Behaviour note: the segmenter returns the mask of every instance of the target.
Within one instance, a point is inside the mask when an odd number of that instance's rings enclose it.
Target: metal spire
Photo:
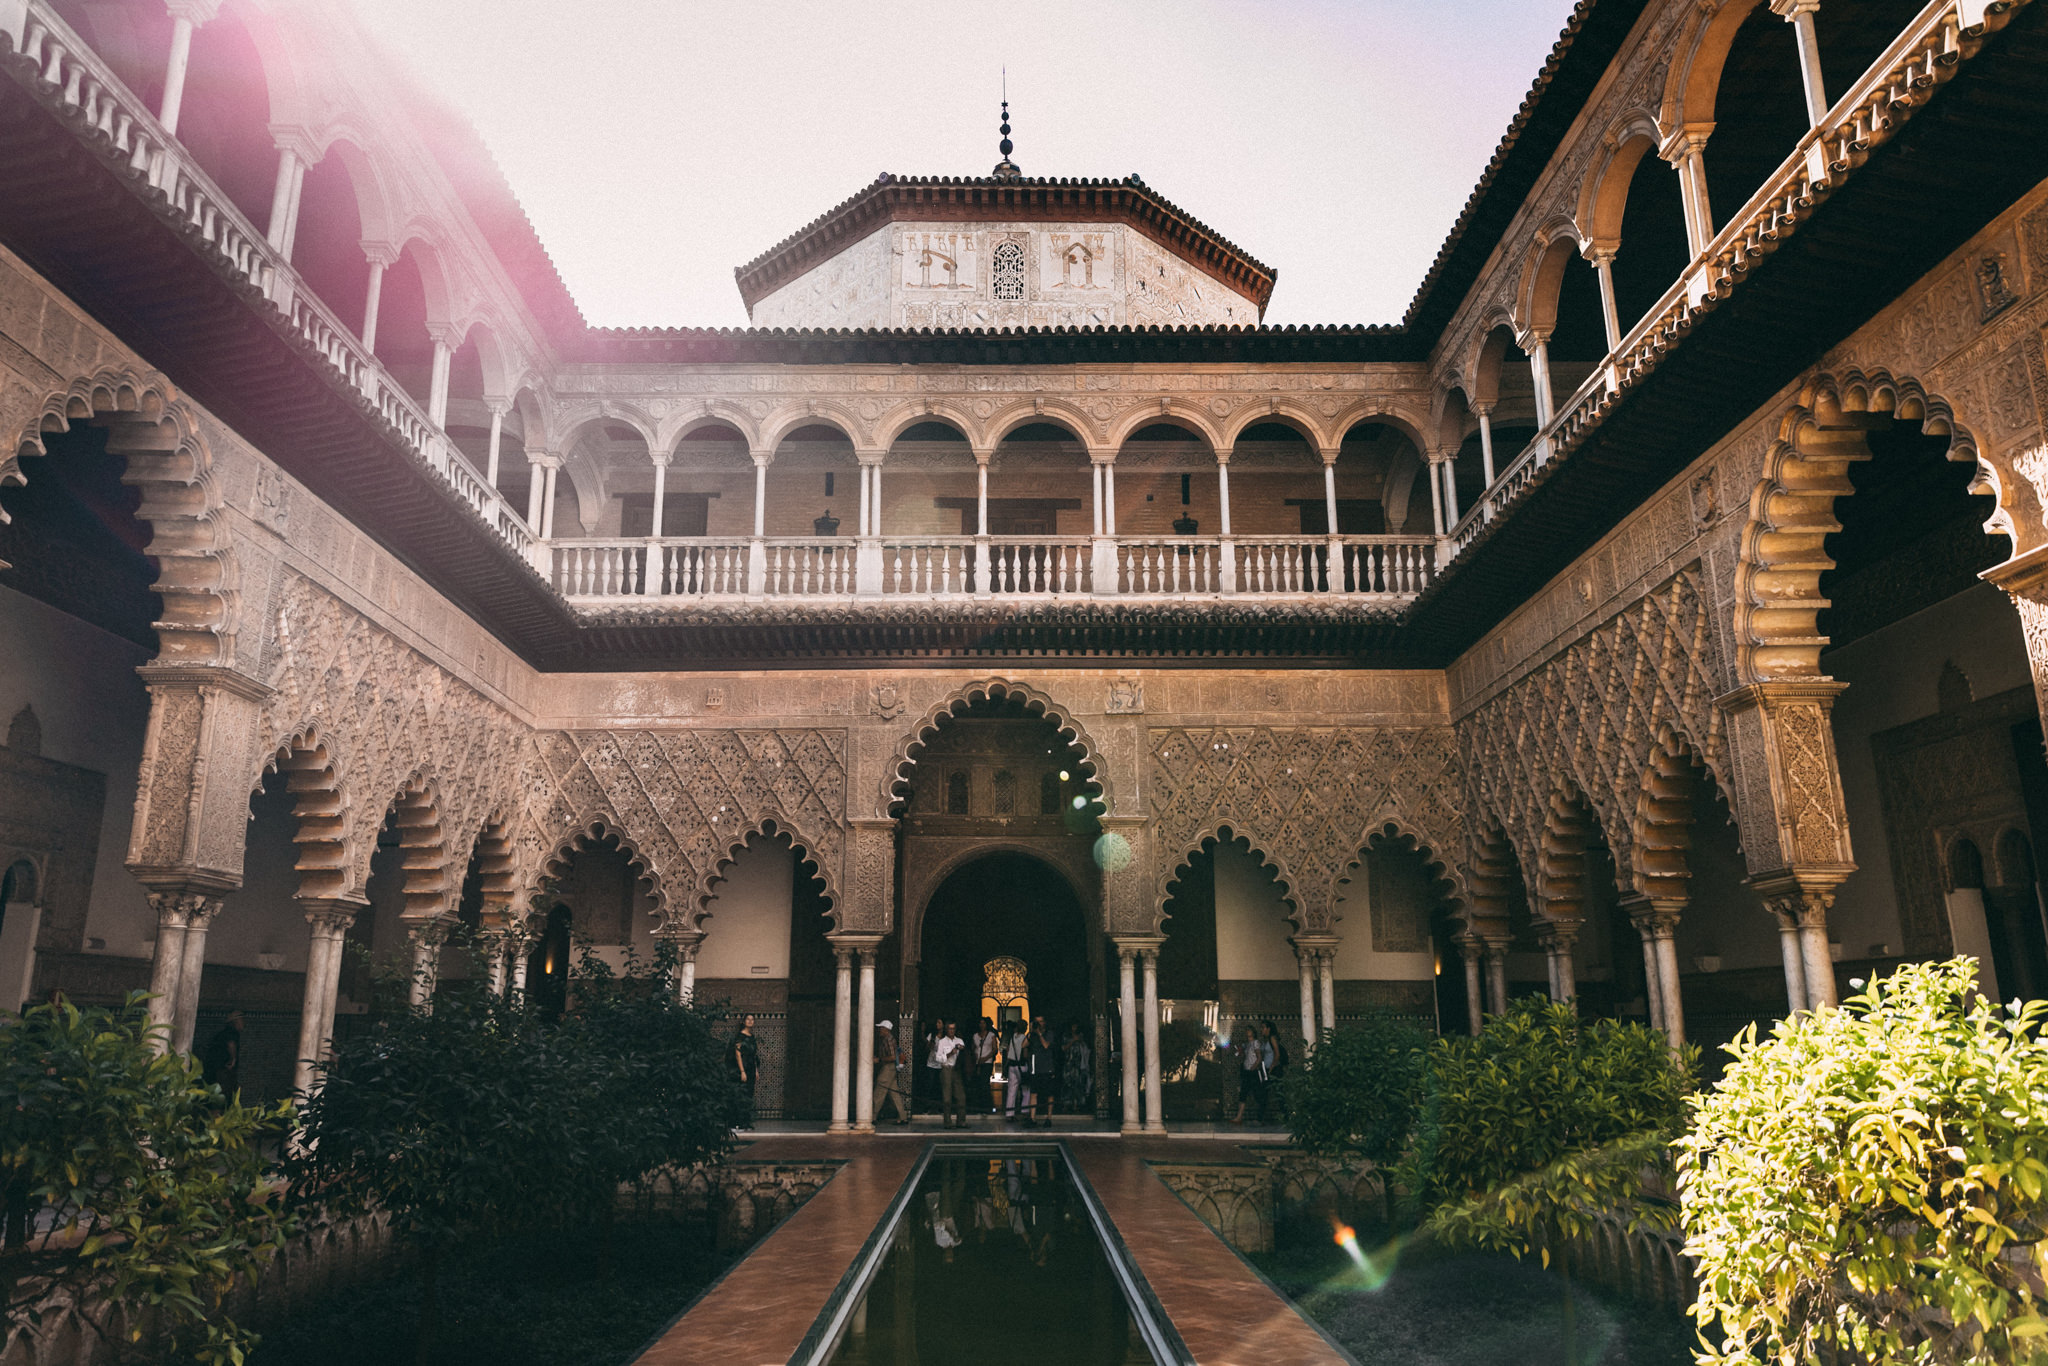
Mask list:
[[[999,143],[999,150],[1003,159],[994,168],[992,174],[997,179],[1013,180],[1022,179],[1021,169],[1009,159],[1015,147],[1010,137],[1011,129],[1008,112],[1006,66],[1002,78],[1002,116],[1000,126],[1001,139]]]

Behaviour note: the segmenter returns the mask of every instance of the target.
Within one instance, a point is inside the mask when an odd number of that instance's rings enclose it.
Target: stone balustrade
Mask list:
[[[1371,604],[1400,604],[1415,597],[1437,573],[1437,540],[1423,535],[1091,537],[994,535],[837,538],[650,537],[558,539],[542,545],[556,591],[578,606],[619,606],[637,601],[917,599],[929,600],[1102,598],[1167,602],[1214,597],[1340,599]]]

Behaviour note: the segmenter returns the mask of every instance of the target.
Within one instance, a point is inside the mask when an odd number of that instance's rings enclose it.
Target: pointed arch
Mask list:
[[[842,926],[843,917],[838,874],[832,859],[819,852],[820,844],[780,810],[771,810],[755,817],[730,838],[721,842],[721,847],[697,881],[678,928],[701,930],[712,917],[708,908],[728,870],[757,835],[770,839],[787,838],[802,868],[824,885],[828,908],[826,913],[835,931]]]
[[[1183,841],[1173,859],[1161,861],[1152,910],[1152,933],[1164,933],[1168,918],[1165,908],[1195,857],[1223,845],[1241,845],[1262,868],[1272,873],[1288,911],[1287,920],[1300,933],[1315,932],[1323,927],[1312,925],[1299,892],[1299,881],[1283,855],[1274,851],[1276,840],[1254,838],[1236,820],[1225,819],[1211,822],[1191,838]]]
[[[224,495],[215,478],[213,457],[197,416],[170,382],[155,372],[105,368],[46,394],[9,448],[0,448],[0,487],[28,482],[19,462],[23,456],[46,457],[45,434],[68,432],[74,423],[84,422],[109,428],[108,451],[126,460],[122,481],[142,492],[135,518],[149,524],[152,534],[145,553],[158,562],[159,576],[151,590],[162,596],[163,610],[155,624],[161,660],[188,663],[231,662],[239,623],[239,581],[232,540],[223,515]]]
[[[1841,528],[1835,516],[1836,500],[1853,492],[1848,466],[1871,457],[1864,435],[1873,416],[1918,423],[1922,434],[1948,438],[1947,459],[1977,466],[1968,491],[1995,497],[1995,510],[1985,524],[1986,534],[2007,536],[2021,552],[2037,544],[2043,514],[2030,482],[1988,456],[1942,396],[1928,394],[1914,378],[1854,370],[1813,376],[1781,419],[1766,453],[1763,474],[1752,492],[1735,575],[1737,670],[1742,683],[1824,677],[1818,658],[1827,641],[1819,632],[1818,614],[1827,603],[1820,593],[1820,576],[1835,564],[1825,549],[1825,537]]]
[[[1099,747],[1070,710],[1027,684],[999,677],[969,683],[957,689],[925,713],[899,743],[884,772],[878,810],[883,814],[892,813],[908,799],[910,784],[909,770],[944,721],[983,701],[997,703],[1016,698],[1027,713],[1052,722],[1061,738],[1082,752],[1077,766],[1097,792],[1096,804],[1111,812],[1116,809]]]

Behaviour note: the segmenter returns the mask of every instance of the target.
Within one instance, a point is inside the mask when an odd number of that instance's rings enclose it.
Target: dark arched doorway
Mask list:
[[[926,1021],[959,1020],[965,1036],[981,1014],[985,964],[998,957],[1008,956],[1024,962],[1031,1014],[1044,1017],[1061,1038],[1076,1023],[1092,1038],[1088,915],[1066,876],[1038,858],[1016,851],[996,851],[974,859],[953,871],[936,889],[923,916],[920,950],[920,999]]]

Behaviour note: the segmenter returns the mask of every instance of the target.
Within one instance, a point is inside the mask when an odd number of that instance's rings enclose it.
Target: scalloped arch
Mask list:
[[[827,914],[835,931],[841,927],[843,917],[838,872],[829,859],[819,853],[819,844],[800,825],[780,812],[771,810],[755,818],[723,845],[709,867],[698,879],[682,918],[689,930],[702,930],[706,922],[713,919],[708,909],[718,883],[725,880],[724,874],[756,836],[787,837],[801,864],[811,867],[814,876],[824,885],[829,907]]]
[[[1353,872],[1363,865],[1364,857],[1376,840],[1408,847],[1421,856],[1440,900],[1445,903],[1450,918],[1463,925],[1471,899],[1463,872],[1458,868],[1455,858],[1442,852],[1442,843],[1407,818],[1388,811],[1373,819],[1354,844],[1355,856],[1339,868],[1333,883],[1330,904],[1334,908],[1338,889],[1351,883]]]
[[[1275,841],[1256,839],[1236,821],[1223,819],[1209,824],[1188,839],[1170,862],[1164,862],[1154,889],[1153,933],[1163,933],[1167,920],[1166,905],[1172,898],[1172,887],[1179,882],[1196,857],[1212,845],[1242,845],[1263,867],[1273,872],[1288,911],[1287,919],[1299,934],[1313,932],[1318,928],[1310,925],[1299,894],[1297,877],[1283,856],[1270,850]]]
[[[609,839],[615,841],[626,856],[637,883],[644,884],[654,903],[654,913],[659,927],[672,924],[676,915],[662,874],[615,816],[601,812],[593,815],[559,839],[541,861],[542,874],[551,877],[559,876],[576,849],[593,848]]]
[[[1779,421],[1759,479],[1750,496],[1735,577],[1737,671],[1742,683],[1823,677],[1818,658],[1827,640],[1819,634],[1820,575],[1835,564],[1825,550],[1825,537],[1840,528],[1834,514],[1837,499],[1854,492],[1847,468],[1870,455],[1860,415],[1888,415],[1899,421],[1918,422],[1923,434],[1949,437],[1947,459],[1977,466],[1969,490],[1996,500],[1984,530],[2023,547],[2025,532],[2041,526],[2040,507],[2029,481],[1992,463],[1944,398],[1927,393],[1913,378],[1849,369],[1838,376],[1822,372],[1810,379]]]
[[[1090,775],[1100,794],[1097,803],[1109,811],[1115,809],[1112,791],[1104,773],[1103,752],[1072,713],[1045,694],[1014,680],[994,678],[966,684],[929,709],[898,745],[883,775],[879,810],[888,814],[907,800],[910,779],[906,770],[946,718],[965,710],[979,700],[999,701],[1014,697],[1020,699],[1026,710],[1053,723],[1061,736],[1083,752],[1079,767]]]
[[[163,598],[163,611],[154,625],[159,637],[159,659],[189,663],[229,663],[234,657],[239,614],[238,566],[222,511],[225,500],[215,478],[213,456],[196,413],[168,380],[155,372],[108,368],[72,380],[65,388],[47,393],[0,462],[0,486],[27,483],[19,462],[23,456],[48,456],[45,434],[69,432],[74,422],[97,422],[109,428],[108,449],[127,461],[122,480],[143,495],[134,516],[152,527],[146,553],[159,563],[159,579],[151,588]]]

